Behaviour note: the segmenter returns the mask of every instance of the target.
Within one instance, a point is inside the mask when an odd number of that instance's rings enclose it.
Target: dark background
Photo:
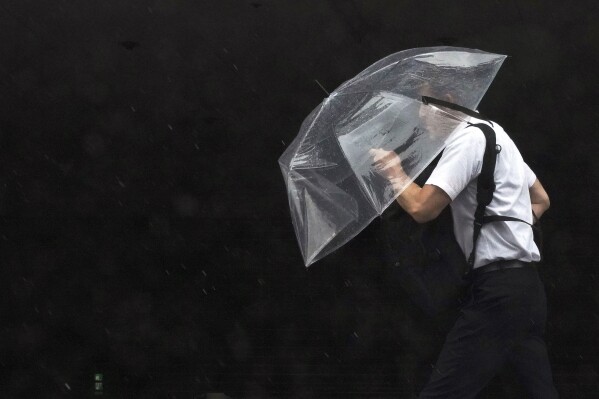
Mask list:
[[[596,2],[486,1],[441,2],[417,1],[126,0],[74,1],[3,0],[0,4],[0,276],[2,297],[0,337],[0,396],[8,398],[95,397],[94,374],[102,374],[102,398],[201,398],[208,391],[243,397],[409,397],[421,388],[445,334],[443,323],[425,318],[384,275],[376,221],[345,247],[305,270],[292,228],[285,189],[277,159],[296,134],[303,119],[326,96],[316,81],[330,91],[380,58],[407,48],[442,45],[469,47],[509,55],[479,108],[505,127],[549,192],[553,206],[544,219],[546,260],[541,270],[549,301],[547,337],[557,387],[563,398],[599,398],[599,293],[597,269],[597,195],[599,171],[596,89],[599,45]],[[523,397],[509,371],[496,378],[480,397]]]

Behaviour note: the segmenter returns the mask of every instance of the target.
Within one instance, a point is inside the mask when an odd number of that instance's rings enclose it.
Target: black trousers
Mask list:
[[[469,296],[462,309],[459,317],[447,337],[431,376],[419,398],[454,398],[459,399],[474,398],[507,363],[511,363],[520,381],[533,398],[549,399],[558,397],[554,384],[546,347],[543,337],[547,312],[545,291],[536,269],[531,266],[521,268],[507,269],[481,273],[473,272]]]

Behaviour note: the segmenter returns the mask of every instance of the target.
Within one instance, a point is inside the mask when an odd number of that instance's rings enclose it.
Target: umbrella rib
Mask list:
[[[360,80],[364,80],[369,77],[382,71],[387,68],[392,68],[400,61],[396,61],[392,63],[374,71],[371,73],[363,77],[360,77]],[[348,87],[351,86],[350,84]]]
[[[322,112],[325,106],[324,102],[323,101],[321,108],[315,117],[310,125],[306,130],[306,132],[309,132],[312,128]],[[291,160],[295,159],[296,155],[297,157],[298,152],[306,138],[307,134],[302,138],[298,144],[298,145],[291,158]],[[293,166],[294,165],[290,164],[290,170],[293,170]],[[329,97],[326,98],[325,101],[329,101]]]

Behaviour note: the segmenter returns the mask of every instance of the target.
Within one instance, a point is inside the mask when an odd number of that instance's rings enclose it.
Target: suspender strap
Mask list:
[[[539,224],[532,224],[518,218],[508,216],[492,215],[490,216],[483,216],[483,225],[488,223],[500,221],[512,221],[521,222],[531,226],[533,230],[536,235],[535,240],[538,246],[539,251],[542,261],[543,257],[543,237],[542,230]]]
[[[477,180],[477,200],[478,204],[474,216],[473,241],[473,246],[472,251],[468,259],[469,266],[473,269],[475,258],[476,246],[484,220],[484,213],[486,208],[492,200],[495,189],[494,174],[497,156],[501,149],[496,145],[496,138],[494,130],[486,124],[481,123],[471,125],[480,129],[486,137],[486,144],[484,152],[481,172]]]
[[[537,227],[521,219],[513,217],[508,216],[492,215],[490,216],[483,216],[483,224],[500,221],[516,221],[524,223],[529,225],[534,228]]]

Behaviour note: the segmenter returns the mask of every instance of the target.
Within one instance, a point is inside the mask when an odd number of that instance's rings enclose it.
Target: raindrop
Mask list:
[[[66,382],[64,384],[66,388],[70,391],[71,389],[70,385]]]

